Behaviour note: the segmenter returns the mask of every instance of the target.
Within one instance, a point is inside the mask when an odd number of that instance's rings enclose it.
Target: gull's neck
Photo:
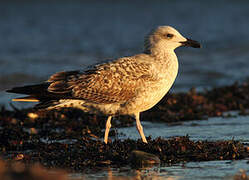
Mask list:
[[[153,43],[149,39],[145,41],[145,48],[144,53],[147,54],[151,55],[153,57],[157,60],[168,59],[172,59],[167,57],[174,57],[176,56],[174,51],[175,47],[173,47],[168,44],[163,42]]]
[[[152,58],[153,56],[154,65],[159,73],[161,75],[158,75],[164,78],[167,77],[167,81],[170,76],[173,81],[176,77],[178,70],[178,59],[173,49],[163,49],[165,50],[157,51],[153,51],[150,55]]]
[[[152,48],[154,49],[150,49],[149,53],[146,54],[148,54],[153,57],[155,57],[153,58],[157,61],[164,61],[164,62],[177,60],[177,57],[174,51],[174,49],[170,48]]]

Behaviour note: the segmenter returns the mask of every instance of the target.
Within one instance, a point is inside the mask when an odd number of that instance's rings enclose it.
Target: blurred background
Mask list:
[[[186,37],[199,41],[202,45],[202,49],[180,48],[176,50],[180,65],[179,74],[171,92],[185,91],[193,87],[200,89],[220,86],[230,84],[236,81],[245,81],[249,75],[249,1],[243,0],[211,0],[207,1],[197,0],[156,0],[152,1],[146,0],[76,0],[66,1],[58,0],[48,1],[44,0],[0,1],[0,104],[8,105],[11,97],[16,97],[16,95],[6,94],[5,90],[14,86],[36,83],[45,80],[52,74],[59,71],[82,69],[97,62],[124,56],[129,56],[143,51],[143,38],[153,28],[159,25],[171,25]],[[16,103],[18,107],[23,107],[24,103]]]

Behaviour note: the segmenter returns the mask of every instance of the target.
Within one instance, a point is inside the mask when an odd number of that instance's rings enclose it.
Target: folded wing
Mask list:
[[[48,79],[48,81],[41,84],[21,87],[17,87],[7,91],[13,93],[25,94],[30,95],[23,98],[19,98],[20,101],[31,101],[33,102],[40,101],[44,102],[53,100],[66,99],[81,99],[93,103],[120,103],[125,102],[132,98],[136,96],[137,92],[142,85],[147,81],[154,80],[150,72],[151,69],[150,64],[142,63],[140,61],[139,65],[131,56],[126,58],[122,58],[116,61],[99,65],[89,70],[83,72],[77,71],[60,72],[53,75]]]
[[[77,99],[82,99],[89,102],[96,103],[121,103],[127,101],[132,98],[136,96],[137,91],[144,82],[144,80],[150,78],[150,65],[143,63],[138,65],[137,63],[129,58],[122,58],[115,62],[103,64],[97,66],[93,69],[86,71],[82,73],[79,72],[70,76],[64,76],[64,74],[58,73],[52,76],[47,82],[51,82],[50,86],[48,87],[48,91],[54,93],[59,94],[70,93],[72,98]],[[65,77],[64,79],[58,77]]]

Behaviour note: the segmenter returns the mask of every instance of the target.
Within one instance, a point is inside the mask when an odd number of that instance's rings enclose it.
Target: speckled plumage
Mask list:
[[[18,88],[14,88],[7,92],[21,93],[31,95],[27,98],[41,101],[36,107],[51,109],[65,107],[75,107],[91,113],[101,113],[109,116],[106,127],[105,138],[106,144],[109,132],[111,117],[118,114],[126,114],[136,117],[137,127],[144,142],[147,142],[142,129],[139,119],[139,113],[147,110],[154,106],[168,91],[172,85],[177,75],[178,69],[178,61],[173,49],[183,45],[193,45],[186,43],[190,41],[197,47],[197,42],[189,40],[180,35],[174,28],[167,26],[160,26],[149,34],[145,39],[145,51],[143,53],[129,57],[125,57],[109,62],[97,65],[86,71],[78,71],[60,72],[53,75],[46,82],[39,85],[29,86]]]
[[[140,54],[135,56],[122,58],[115,61],[99,65],[89,71],[70,74],[65,76],[65,72],[61,72],[54,75],[47,81],[51,83],[47,90],[52,93],[70,93],[73,98],[83,100],[82,103],[84,110],[92,112],[99,111],[105,114],[111,115],[118,114],[131,114],[139,111],[140,112],[147,110],[160,100],[168,90],[172,84],[176,76],[178,68],[177,58],[168,62],[164,62],[160,60],[155,64],[156,59],[146,54]],[[167,66],[171,66],[171,71],[164,72],[164,68],[170,68]],[[62,104],[55,105],[59,107],[66,101],[61,100]],[[76,103],[72,103],[76,106],[80,105]],[[86,110],[86,107],[91,107]]]

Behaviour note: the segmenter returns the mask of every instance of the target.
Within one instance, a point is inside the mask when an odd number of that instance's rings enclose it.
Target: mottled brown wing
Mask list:
[[[72,90],[73,86],[75,83],[79,78],[82,74],[82,72],[78,71],[68,71],[66,72],[60,72],[56,73],[50,77],[50,78],[46,81],[50,83],[49,88],[48,86],[48,91],[52,93],[61,94],[65,94],[65,93],[73,95],[72,94]]]
[[[89,102],[98,103],[119,103],[124,102],[136,96],[137,90],[146,82],[144,81],[153,80],[153,77],[151,77],[150,69],[150,65],[145,63],[139,63],[135,61],[131,58],[123,58],[113,62],[104,64],[97,66],[93,69],[82,73],[78,72],[68,72],[68,75],[63,74],[56,74],[52,76],[49,80],[51,84],[48,89],[50,92],[57,93],[67,93],[71,92],[72,98],[83,99]]]

